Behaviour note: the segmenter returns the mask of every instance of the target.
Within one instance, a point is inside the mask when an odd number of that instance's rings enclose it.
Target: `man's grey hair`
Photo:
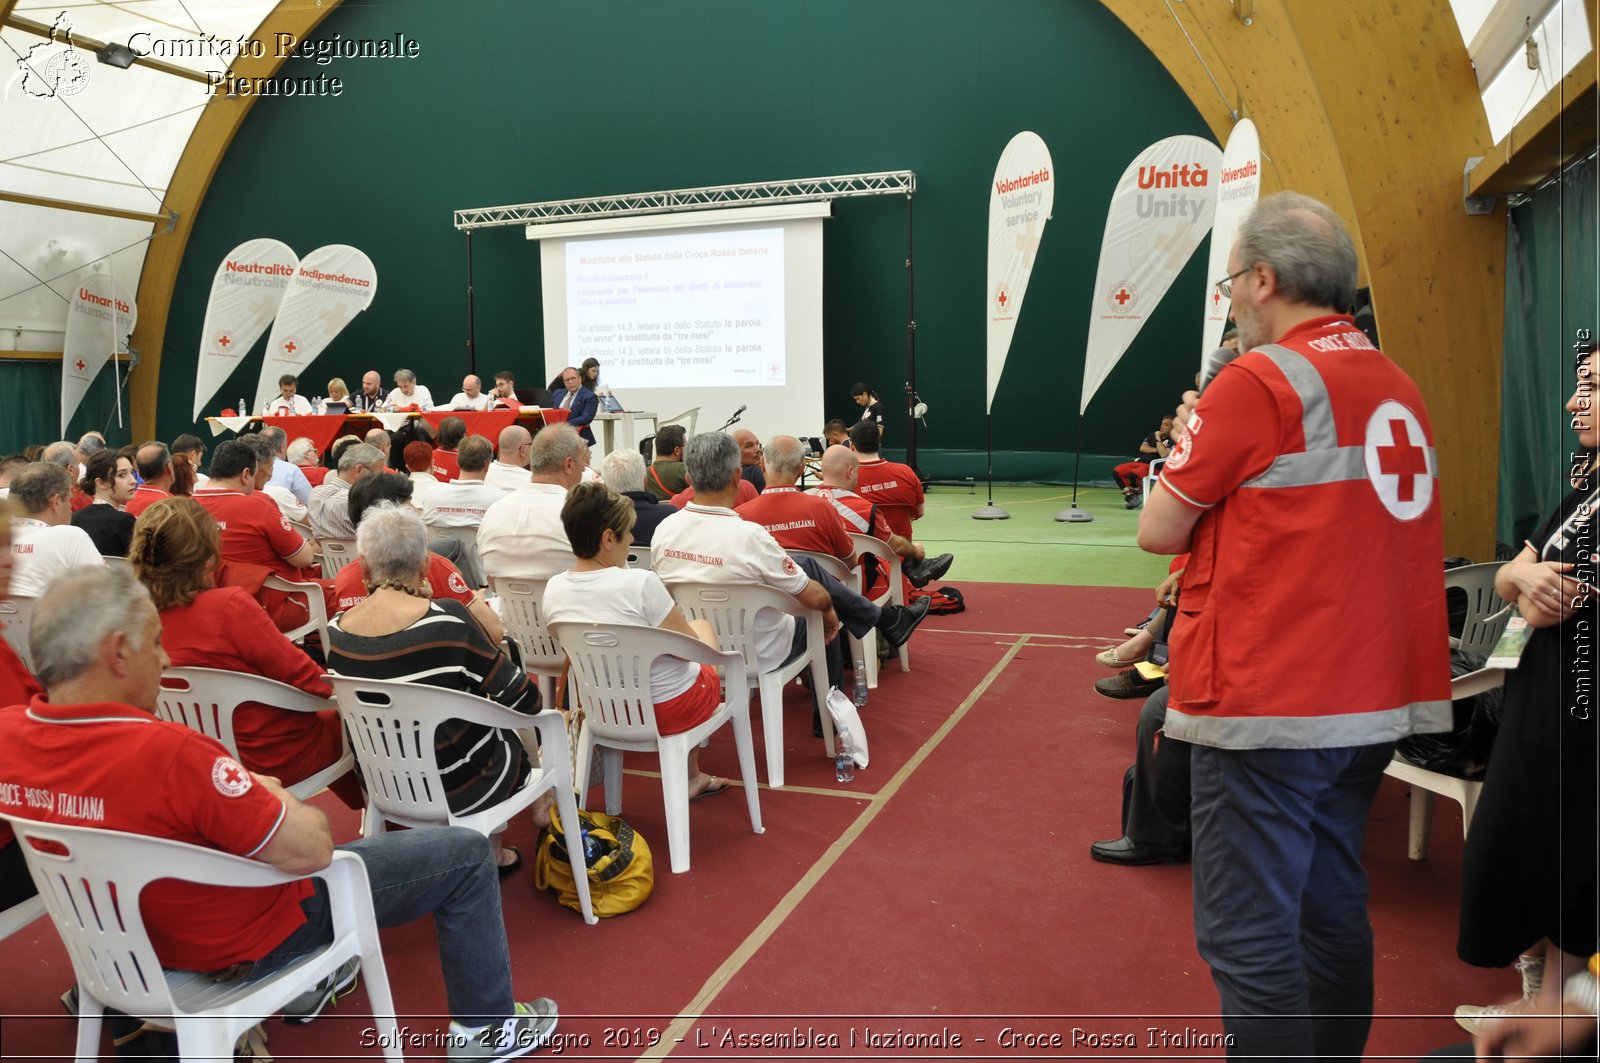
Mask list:
[[[1337,214],[1321,202],[1300,193],[1282,192],[1261,199],[1240,225],[1238,239],[1240,265],[1248,268],[1260,263],[1273,267],[1279,291],[1289,300],[1311,306],[1328,308],[1343,314],[1354,305],[1359,259],[1348,231]]]
[[[697,493],[723,491],[740,475],[741,458],[739,445],[731,436],[721,432],[708,432],[695,435],[689,442],[685,451],[685,465],[687,474]]]
[[[30,515],[45,512],[53,495],[70,497],[73,475],[67,468],[52,462],[41,461],[28,464],[13,475],[10,488],[10,497],[16,500]]]
[[[316,453],[315,443],[309,437],[298,437],[289,443],[285,455],[293,464],[302,464],[313,459]]]
[[[804,466],[805,449],[798,439],[792,436],[775,436],[762,448],[768,473],[797,479]]]
[[[404,383],[415,383],[416,379],[415,373],[411,370],[402,368],[396,371],[394,375],[394,379],[397,385]]]
[[[539,431],[533,440],[529,466],[532,473],[550,474],[559,471],[567,459],[580,459],[588,445],[570,425],[562,423],[549,426]]]
[[[382,462],[383,456],[379,449],[369,444],[359,443],[350,446],[341,454],[338,464],[338,470],[343,480],[345,473],[352,472],[359,466],[366,466]]]
[[[619,494],[644,491],[646,467],[642,455],[635,449],[618,449],[606,456],[600,464],[599,473],[604,484]]]
[[[125,634],[133,651],[155,650],[145,645],[143,606],[151,603],[150,595],[128,565],[97,566],[72,571],[51,581],[36,606],[30,627],[29,646],[36,676],[47,690],[80,677],[90,669],[103,641],[118,630]]]
[[[86,458],[106,448],[108,443],[100,433],[91,431],[83,435],[77,443],[77,448]]]
[[[367,509],[362,516],[356,537],[357,554],[366,562],[368,579],[373,583],[389,580],[398,580],[410,583],[417,579],[426,561],[428,532],[421,518],[413,508],[386,501]]]
[[[240,441],[250,449],[256,460],[256,469],[269,468],[277,461],[278,447],[277,443],[267,438],[263,432],[239,437]]]
[[[65,468],[74,468],[77,464],[77,450],[75,445],[69,441],[61,440],[48,445],[42,455],[42,460]]]
[[[257,434],[263,439],[269,441],[274,448],[274,457],[282,454],[288,440],[286,431],[280,427],[268,425],[261,428]]]

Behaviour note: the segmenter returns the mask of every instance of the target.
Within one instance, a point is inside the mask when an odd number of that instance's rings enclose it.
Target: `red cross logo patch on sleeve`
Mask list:
[[[1384,507],[1398,520],[1409,521],[1426,512],[1433,498],[1435,471],[1431,466],[1427,440],[1419,420],[1409,408],[1395,400],[1384,400],[1368,420],[1364,447],[1366,473]]]
[[[229,756],[218,756],[214,762],[212,769],[212,781],[217,790],[226,797],[238,797],[248,792],[254,784],[249,772]]]

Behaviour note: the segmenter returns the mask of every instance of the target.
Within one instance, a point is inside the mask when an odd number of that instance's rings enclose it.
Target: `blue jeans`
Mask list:
[[[451,1016],[465,1026],[480,1026],[512,1016],[514,1003],[498,876],[489,839],[465,827],[433,827],[385,834],[338,847],[361,857],[367,869],[378,927],[402,925],[428,914],[433,914],[440,961]],[[332,920],[325,883],[315,880],[315,893],[301,902],[308,921],[256,963],[252,978],[268,974],[332,941]]]
[[[1224,1030],[1233,1037],[1229,1055],[1361,1059],[1370,1024],[1373,994],[1372,929],[1366,912],[1368,889],[1361,849],[1369,812],[1393,744],[1342,748],[1233,750],[1194,745],[1191,754],[1193,885],[1197,945],[1219,991]]]

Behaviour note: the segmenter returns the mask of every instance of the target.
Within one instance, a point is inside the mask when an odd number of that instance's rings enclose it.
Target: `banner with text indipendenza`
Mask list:
[[[349,245],[334,244],[315,249],[302,259],[284,294],[268,340],[255,402],[258,409],[279,394],[278,379],[285,374],[301,375],[355,316],[369,306],[376,292],[376,269],[367,254]]]

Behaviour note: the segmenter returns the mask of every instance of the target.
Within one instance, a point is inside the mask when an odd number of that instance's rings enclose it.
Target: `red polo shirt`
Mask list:
[[[320,486],[324,481],[331,470],[324,466],[315,463],[308,465],[301,465],[297,466],[305,476],[307,480],[313,487]]]
[[[800,492],[795,486],[770,486],[756,498],[737,507],[738,514],[744,519],[762,525],[785,550],[805,550],[847,559],[855,552],[842,519],[827,501]]]
[[[51,705],[41,694],[23,711],[0,712],[0,810],[23,818],[106,829],[175,840],[248,857],[257,855],[276,833],[286,812],[281,801],[260,785],[213,739],[125,704]],[[162,965],[183,970],[211,971],[265,956],[305,921],[298,903],[312,891],[308,880],[272,887],[230,888],[167,880],[153,882],[141,896],[141,910]]]
[[[753,484],[741,478],[738,483],[736,502],[736,507],[755,499],[759,494]],[[695,499],[695,489],[691,486],[674,495],[668,500],[672,506],[680,510]]]
[[[435,448],[432,453],[430,470],[435,479],[441,482],[450,482],[459,478],[458,450],[445,450],[441,448]]]
[[[444,557],[430,552],[428,556],[429,565],[428,578],[434,599],[451,598],[469,607],[476,596],[456,566]],[[369,596],[364,584],[359,564],[348,564],[338,572],[333,584],[339,612],[351,608],[363,601]]]
[[[858,492],[861,496],[876,505],[892,531],[908,539],[912,537],[912,521],[925,502],[925,493],[915,472],[907,465],[878,458],[859,462]]]
[[[171,492],[142,483],[136,489],[134,494],[125,507],[125,511],[137,518],[148,506],[161,499],[171,497]]]
[[[810,490],[808,494],[826,502],[837,512],[848,531],[864,534],[871,534],[882,541],[887,542],[892,532],[880,509],[874,516],[872,502],[858,494],[842,488],[824,486]]]
[[[227,560],[263,566],[290,580],[303,580],[302,571],[286,561],[304,546],[304,539],[290,524],[274,501],[263,493],[245,494],[232,490],[196,489],[193,495],[217,520],[221,530],[222,555]]]

